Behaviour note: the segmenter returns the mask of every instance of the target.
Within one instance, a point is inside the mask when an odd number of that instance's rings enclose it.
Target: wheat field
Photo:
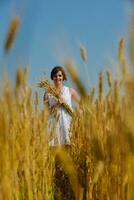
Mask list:
[[[9,80],[4,81],[0,99],[0,200],[50,200],[59,199],[63,200],[67,199],[86,200],[134,200],[134,104],[134,36],[133,25],[132,23],[130,42],[130,56],[132,67],[128,66],[128,59],[125,54],[125,41],[123,38],[119,41],[118,56],[118,63],[120,71],[120,76],[114,78],[109,68],[106,72],[101,72],[98,76],[98,87],[94,88],[87,92],[81,81],[73,63],[69,60],[65,62],[65,66],[81,97],[81,101],[79,107],[75,110],[71,126],[71,145],[69,148],[63,147],[51,148],[48,144],[48,140],[49,112],[45,104],[41,110],[39,108],[39,99],[38,92],[33,93],[31,87],[27,84],[28,76],[28,68],[24,68],[18,67],[16,78],[15,86],[12,88]],[[5,49],[6,54],[12,46],[19,23],[18,18],[14,18],[9,29]],[[84,64],[87,57],[85,47],[81,47],[80,51]],[[106,83],[108,86],[108,91],[103,90]]]

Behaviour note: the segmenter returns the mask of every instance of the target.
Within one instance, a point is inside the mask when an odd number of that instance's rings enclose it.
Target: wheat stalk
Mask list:
[[[107,77],[108,85],[111,90],[112,87],[112,80],[111,73],[109,69],[107,69],[106,72]]]
[[[49,93],[53,95],[53,96],[60,105],[60,100],[61,100],[59,95],[58,95],[55,87],[50,83],[48,79],[44,79],[42,80],[38,83],[38,85],[40,88],[44,88],[48,94]],[[72,110],[68,104],[67,103],[63,103],[61,104],[68,113],[69,113],[73,118],[74,114]]]
[[[102,100],[103,94],[103,75],[101,71],[99,74],[99,99]]]
[[[14,17],[11,22],[9,28],[7,35],[5,44],[4,49],[5,47],[5,52],[8,52],[9,49],[12,48],[15,37],[19,27],[20,21],[20,20],[19,16],[14,16]]]
[[[83,46],[81,46],[80,49],[81,57],[84,63],[88,62],[87,61],[87,52],[85,47]]]
[[[119,42],[118,51],[118,59],[120,64],[122,64],[124,62],[125,56],[124,50],[125,46],[125,39],[123,38],[121,38]]]

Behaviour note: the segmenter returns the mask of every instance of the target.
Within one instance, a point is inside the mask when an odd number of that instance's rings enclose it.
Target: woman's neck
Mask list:
[[[57,92],[58,90],[59,92],[63,89],[63,85],[56,85]]]

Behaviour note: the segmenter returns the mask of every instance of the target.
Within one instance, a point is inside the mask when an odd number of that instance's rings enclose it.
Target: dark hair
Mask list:
[[[54,75],[58,73],[60,70],[62,73],[63,77],[63,81],[66,80],[67,80],[67,78],[64,70],[63,67],[59,66],[55,66],[52,70],[51,72],[51,76],[50,76],[53,81],[53,79]]]

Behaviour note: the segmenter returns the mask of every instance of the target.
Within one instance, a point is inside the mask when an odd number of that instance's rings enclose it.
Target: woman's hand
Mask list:
[[[62,104],[66,103],[64,99],[61,97],[60,98],[58,101],[59,105],[64,105]]]

